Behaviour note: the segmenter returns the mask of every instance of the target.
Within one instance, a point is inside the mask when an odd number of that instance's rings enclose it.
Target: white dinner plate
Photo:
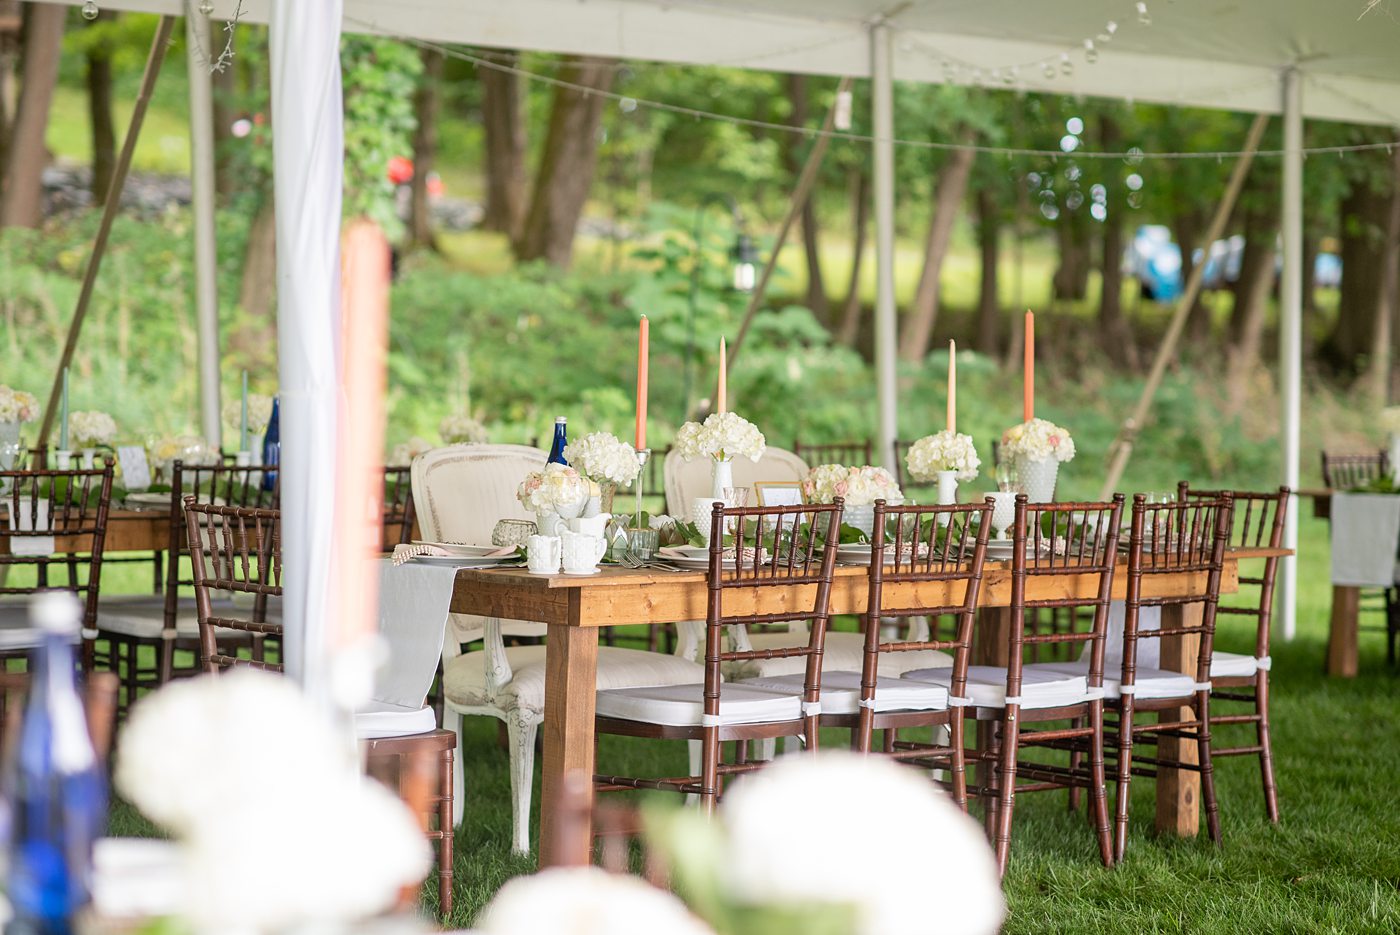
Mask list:
[[[431,542],[417,539],[414,544],[430,545],[451,553],[455,556],[474,557],[486,558],[491,556],[491,553],[499,551],[502,547],[494,545],[483,545],[443,542]]]
[[[476,568],[493,567],[504,562],[515,560],[517,556],[507,556],[496,558],[490,558],[466,556],[447,556],[422,555],[413,557],[412,561],[424,564],[468,568]]]
[[[171,498],[169,493],[139,492],[128,492],[123,499],[124,504],[129,507],[169,508]]]

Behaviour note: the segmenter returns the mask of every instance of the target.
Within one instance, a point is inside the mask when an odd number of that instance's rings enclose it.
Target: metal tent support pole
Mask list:
[[[871,51],[873,142],[873,184],[876,243],[877,295],[875,314],[875,361],[878,407],[878,462],[893,472],[896,468],[894,444],[897,433],[897,390],[896,375],[897,317],[894,289],[895,220],[894,165],[893,54],[890,28],[883,21],[872,26],[870,31]]]
[[[1280,362],[1282,450],[1282,482],[1296,492],[1299,482],[1301,390],[1301,335],[1303,264],[1302,188],[1303,160],[1302,156],[1303,130],[1301,73],[1290,67],[1283,73],[1282,86],[1284,125],[1283,191],[1282,196],[1282,244],[1283,250],[1280,321]],[[1294,639],[1297,622],[1297,559],[1284,558],[1280,564],[1278,620],[1285,640]],[[1298,544],[1298,514],[1296,493],[1287,511],[1283,546],[1296,551]]]
[[[222,443],[216,234],[215,207],[215,167],[212,78],[207,57],[211,48],[209,19],[202,15],[186,16],[191,152],[192,209],[194,233],[195,293],[200,424],[202,437],[211,445],[220,448]]]

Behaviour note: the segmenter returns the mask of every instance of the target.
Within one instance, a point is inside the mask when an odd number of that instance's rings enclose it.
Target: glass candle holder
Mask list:
[[[651,561],[655,556],[659,547],[659,531],[651,528],[629,528],[627,532],[628,546],[630,552],[637,558],[643,561]]]
[[[520,547],[526,545],[530,537],[538,532],[535,523],[529,520],[509,519],[502,519],[494,527],[491,539],[493,545],[504,547]]]

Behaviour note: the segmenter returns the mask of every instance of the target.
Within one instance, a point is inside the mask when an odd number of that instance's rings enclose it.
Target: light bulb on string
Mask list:
[[[206,17],[211,17],[215,9],[212,0],[202,0],[198,8],[200,13]]]
[[[1068,77],[1073,75],[1074,67],[1068,53],[1062,53],[1061,58],[1061,70],[1062,74]]]
[[[1042,71],[1045,79],[1048,80],[1053,80],[1056,75],[1056,69],[1052,61],[1047,60],[1043,65]]]
[[[1109,20],[1105,25],[1104,30],[1099,34],[1097,38],[1100,43],[1105,43],[1110,41],[1116,33],[1118,26],[1115,20]]]
[[[81,8],[81,14],[84,19],[90,21],[94,20],[99,16],[100,12],[95,0],[85,0]]]
[[[1149,26],[1153,23],[1145,1],[1139,0],[1136,4],[1137,16],[1139,24],[1143,26]]]
[[[1098,52],[1092,39],[1084,39],[1084,56],[1087,63],[1094,64],[1098,58]]]
[[[1009,86],[1014,85],[1019,77],[1019,67],[1014,66],[1004,74],[1004,83]]]

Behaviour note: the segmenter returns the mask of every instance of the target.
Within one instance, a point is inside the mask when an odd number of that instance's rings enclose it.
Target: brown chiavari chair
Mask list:
[[[160,686],[172,678],[200,672],[198,613],[194,597],[180,597],[180,588],[194,586],[191,575],[181,573],[181,558],[187,554],[184,500],[189,495],[199,502],[249,508],[276,508],[280,490],[275,480],[268,484],[269,473],[275,478],[276,467],[187,464],[176,459],[171,468],[171,487],[163,584],[158,595],[109,597],[99,605],[97,628],[108,649],[104,662],[121,677],[124,690],[123,712],[135,701],[139,691]],[[226,654],[236,653],[237,644],[256,644],[255,658],[262,658],[266,636],[226,631],[219,635]],[[252,598],[253,620],[266,621],[270,612],[275,621],[280,610],[275,602],[270,608],[266,594]],[[177,652],[189,652],[194,658],[184,669],[177,666]]]
[[[1389,458],[1387,450],[1380,450],[1373,453],[1354,453],[1342,454],[1321,452],[1321,466],[1324,485],[1333,490],[1348,490],[1365,485],[1389,473]]]
[[[1212,744],[1212,758],[1255,755],[1259,758],[1267,820],[1276,823],[1279,817],[1269,724],[1269,690],[1271,622],[1275,580],[1279,559],[1274,555],[1263,559],[1259,573],[1240,574],[1239,581],[1245,594],[1254,600],[1242,606],[1220,604],[1216,614],[1252,618],[1256,627],[1253,654],[1239,654],[1214,650],[1211,660],[1212,706],[1222,701],[1246,704],[1252,711],[1241,714],[1210,714],[1210,725],[1254,724],[1256,733],[1255,745],[1229,747]],[[1282,486],[1275,492],[1232,492],[1233,513],[1229,547],[1281,549],[1290,489]],[[1180,499],[1220,499],[1225,491],[1191,490],[1186,482],[1179,483]]]
[[[202,665],[206,672],[217,672],[237,666],[250,666],[280,672],[283,664],[259,658],[245,658],[220,651],[219,630],[233,630],[281,638],[282,622],[268,622],[229,615],[237,606],[223,610],[213,601],[213,592],[222,591],[272,597],[281,597],[280,510],[201,504],[191,494],[183,502],[190,557],[192,561],[199,620]],[[455,734],[441,728],[414,734],[361,737],[367,772],[393,785],[421,818],[429,810],[438,821],[435,829],[425,822],[425,835],[436,844],[440,890],[440,909],[445,916],[452,906],[452,793]],[[430,783],[434,789],[430,795],[423,788]]]
[[[0,537],[8,537],[7,547],[0,557],[0,594],[12,597],[53,590],[69,590],[84,600],[81,655],[84,673],[93,671],[95,626],[114,468],[113,460],[107,457],[101,469],[0,471],[0,490],[8,490],[2,498],[6,516],[0,520]],[[27,603],[11,600],[0,604],[0,621],[27,619]],[[25,581],[15,581],[17,571],[27,576]]]
[[[833,505],[727,508],[717,502],[712,515],[703,683],[599,690],[597,694],[597,733],[659,739],[681,739],[701,741],[700,774],[677,778],[640,778],[601,774],[594,777],[598,790],[657,789],[697,795],[705,809],[712,812],[722,792],[723,777],[762,768],[766,761],[749,761],[746,741],[791,736],[804,736],[808,750],[817,748],[820,716],[821,664],[842,508],[839,498]],[[723,680],[721,670],[727,662],[781,657],[803,657],[807,666],[800,691],[778,692]],[[727,628],[810,620],[807,640],[801,645],[749,650],[726,650]],[[721,743],[739,741],[733,763],[721,763]],[[726,560],[726,539],[743,544],[749,537],[760,546],[732,548],[732,559]],[[806,531],[796,525],[811,522]]]
[[[634,803],[596,800],[592,794],[591,783],[586,773],[576,771],[565,774],[554,803],[553,839],[555,855],[571,855],[553,866],[583,866],[594,861],[609,873],[632,874],[634,867],[634,853],[639,851],[641,876],[657,888],[668,889],[669,877],[665,858],[654,849],[647,847],[643,838],[644,824],[642,814]],[[591,861],[580,861],[572,855],[591,854]]]
[[[793,453],[810,465],[831,464],[839,464],[845,466],[864,466],[872,463],[872,442],[868,439],[815,444],[805,444],[795,438],[792,449]]]
[[[1210,726],[1211,668],[1214,632],[1225,548],[1229,540],[1233,510],[1233,499],[1227,492],[1216,499],[1196,499],[1167,503],[1147,503],[1143,494],[1134,495],[1129,541],[1125,619],[1123,628],[1120,679],[1107,681],[1107,706],[1117,713],[1114,858],[1121,861],[1126,851],[1130,786],[1133,774],[1156,776],[1161,768],[1184,769],[1200,773],[1201,798],[1211,839],[1219,844],[1221,836],[1212,765]],[[1195,671],[1190,674],[1136,664],[1141,641],[1165,637],[1199,638]],[[1201,604],[1199,623],[1185,616],[1179,624],[1144,630],[1138,626],[1143,607],[1183,606]],[[1144,597],[1143,579],[1165,575],[1193,575],[1201,584],[1170,596]],[[1163,737],[1196,742],[1199,763],[1166,758],[1159,747]],[[1138,724],[1136,717],[1143,712],[1159,713],[1158,721]],[[1152,755],[1133,751],[1138,742],[1159,748]]]
[[[413,528],[416,520],[411,485],[411,466],[390,466],[385,468],[385,486],[383,516],[383,534],[382,551],[392,552],[395,545],[411,543]]]
[[[1006,666],[970,666],[965,693],[982,726],[976,751],[970,755],[979,762],[975,794],[984,804],[987,825],[1003,875],[1008,863],[1016,793],[1062,789],[1089,789],[1092,817],[1103,864],[1112,864],[1111,831],[1107,810],[1103,720],[1104,638],[1116,562],[1123,498],[1119,494],[1110,502],[1076,503],[1029,503],[1024,495],[1017,495],[1013,530],[1011,596],[1006,632],[993,637],[1006,640]],[[1093,608],[1089,630],[1030,634],[1020,625],[1027,611],[1070,607]],[[1027,648],[1039,644],[1076,643],[1084,652],[1079,663],[1026,663]],[[1075,757],[1068,766],[1024,758],[1022,752],[1033,748],[1078,749],[1088,752],[1088,764]],[[1028,592],[1054,594],[1053,579],[1087,578],[1094,597],[1029,597]],[[904,675],[949,684],[949,674],[935,670]],[[1050,725],[1032,729],[1027,724]]]

